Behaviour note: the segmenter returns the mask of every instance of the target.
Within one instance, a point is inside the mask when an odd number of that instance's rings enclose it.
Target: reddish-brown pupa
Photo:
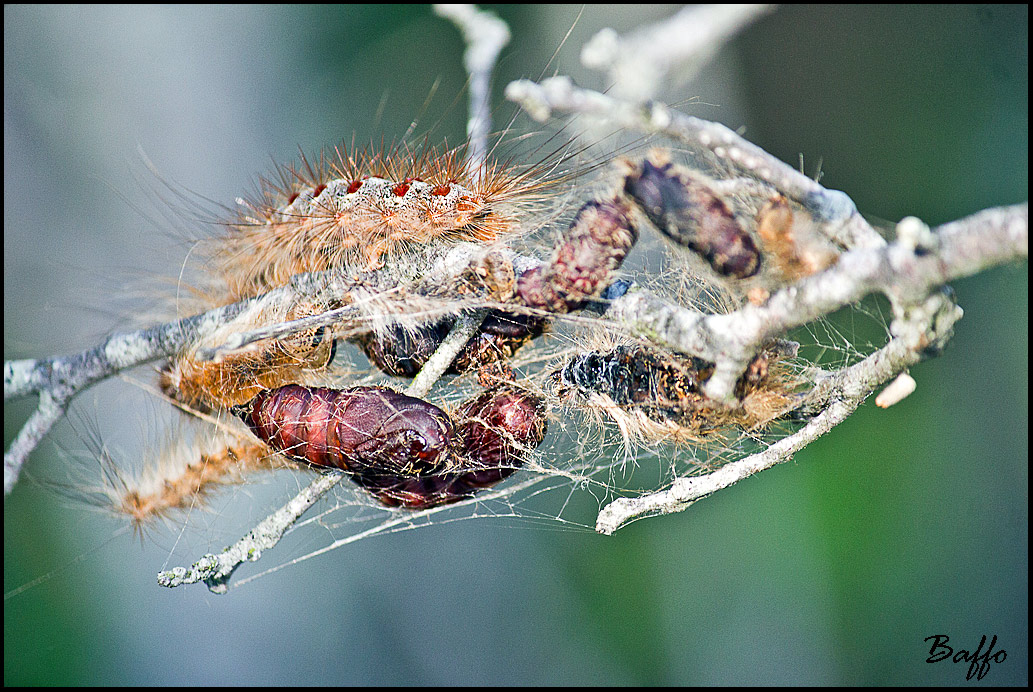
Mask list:
[[[614,271],[618,269],[637,240],[638,232],[630,221],[628,205],[620,197],[606,201],[591,201],[582,206],[554,250],[550,261],[541,267],[525,272],[518,277],[517,293],[524,304],[556,313],[565,313],[582,308],[591,299],[601,294],[609,285]]]
[[[529,453],[541,443],[547,430],[544,401],[538,397],[511,385],[502,385],[486,392],[455,411],[456,425],[455,436],[461,460],[459,469],[445,472],[415,477],[354,474],[353,479],[385,505],[419,509],[457,502],[470,497],[479,491],[497,484],[523,466]]]
[[[718,274],[739,279],[747,278],[756,274],[760,267],[760,254],[751,236],[742,228],[729,208],[707,185],[704,181],[676,168],[673,163],[646,159],[625,177],[624,191],[642,210],[656,228],[673,240],[699,254]]]
[[[445,412],[430,403],[383,388],[366,387],[338,390],[291,385],[260,393],[251,404],[236,411],[260,439],[284,456],[316,466],[335,468],[349,472],[353,480],[387,505],[422,508],[459,501],[508,477],[525,462],[527,454],[545,439],[546,426],[544,401],[534,395],[510,385],[498,386],[460,407],[455,414],[459,422],[456,426]]]
[[[290,458],[316,466],[333,468],[376,476],[414,476],[440,471],[454,461],[452,424],[446,413],[428,402],[379,387],[357,387],[341,390],[288,385],[277,389],[263,391],[249,404],[235,410],[257,436],[274,450]]]

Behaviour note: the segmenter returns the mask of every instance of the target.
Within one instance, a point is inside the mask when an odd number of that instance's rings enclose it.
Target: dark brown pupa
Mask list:
[[[751,236],[740,225],[726,203],[717,196],[703,180],[678,169],[671,163],[646,159],[625,177],[624,193],[639,206],[653,225],[666,236],[697,253],[720,275],[743,280],[756,274],[760,267],[760,254]]]

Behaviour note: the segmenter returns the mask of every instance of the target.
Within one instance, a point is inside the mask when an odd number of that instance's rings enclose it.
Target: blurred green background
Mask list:
[[[566,525],[486,520],[456,522],[364,540],[258,580],[221,598],[196,585],[166,592],[155,585],[155,573],[228,543],[287,496],[299,481],[287,476],[217,501],[201,530],[169,528],[136,542],[118,522],[54,492],[83,442],[65,422],[31,458],[26,476],[5,503],[5,594],[45,577],[4,601],[5,684],[83,685],[362,684],[965,684],[966,664],[926,664],[928,635],[948,634],[952,646],[974,649],[984,633],[1008,653],[981,684],[1028,683],[1028,274],[1023,264],[954,283],[965,316],[944,356],[913,368],[919,390],[886,412],[870,404],[791,463],[753,478],[678,515],[640,521],[607,538]],[[425,6],[342,7],[5,7],[4,356],[14,358],[71,352],[95,343],[147,303],[129,287],[176,273],[186,247],[166,230],[189,225],[153,198],[172,196],[141,163],[141,150],[165,178],[227,205],[275,162],[356,135],[357,141],[401,136],[415,117],[442,138],[463,139],[465,118],[460,37]],[[847,191],[865,214],[892,221],[912,213],[933,224],[1028,198],[1028,7],[785,7],[742,33],[693,83],[672,82],[669,101],[699,97],[689,113],[724,122],[791,164],[803,153],[809,174],[821,159],[825,185]],[[576,25],[577,7],[497,7],[514,32],[495,79],[497,102],[507,81],[559,71],[586,86],[605,88],[602,77],[579,68],[577,50],[601,26],[625,31],[672,14],[674,7],[586,7]],[[115,380],[80,397],[72,422],[138,455],[163,407],[125,382]],[[240,577],[314,550],[344,531],[311,527]],[[35,403],[5,403],[5,447]],[[881,341],[880,329],[845,317],[838,326],[856,341]],[[595,502],[584,502],[577,522],[592,524]],[[572,36],[549,62],[572,24]],[[501,105],[497,123],[513,111]]]

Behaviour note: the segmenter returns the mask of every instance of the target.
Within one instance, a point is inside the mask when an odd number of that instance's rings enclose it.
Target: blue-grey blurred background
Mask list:
[[[155,572],[231,542],[300,483],[289,476],[217,499],[210,516],[181,535],[175,525],[136,541],[120,522],[54,491],[84,469],[74,460],[93,431],[137,457],[163,406],[125,381],[108,382],[80,396],[71,422],[61,424],[29,461],[25,477],[5,503],[4,613],[5,685],[437,684],[965,684],[967,664],[926,664],[928,636],[946,633],[952,646],[974,650],[984,633],[1008,653],[981,684],[1026,684],[1028,675],[1028,283],[1025,263],[954,283],[965,316],[944,356],[912,369],[919,390],[889,411],[869,405],[794,460],[673,516],[640,521],[607,538],[567,524],[488,519],[450,523],[363,540],[216,597],[200,586],[161,590]],[[154,198],[173,196],[142,163],[141,150],[164,178],[227,205],[275,162],[355,135],[360,142],[400,137],[418,114],[421,128],[456,143],[464,136],[465,99],[459,34],[425,7],[381,5],[342,7],[11,7],[4,9],[4,357],[57,355],[93,345],[149,303],[134,291],[155,275],[175,277],[187,246],[173,231],[189,224]],[[821,159],[825,185],[847,191],[865,214],[891,221],[912,213],[933,224],[1028,198],[1028,8],[1024,6],[785,8],[748,29],[717,56],[703,76],[663,95],[695,115],[722,121],[794,165],[802,152],[809,174]],[[675,8],[585,7],[562,7],[497,7],[514,32],[496,78],[496,102],[508,80],[559,71],[590,87],[606,87],[602,77],[579,68],[576,53],[587,37],[606,25],[622,32],[669,15]],[[347,527],[312,528],[239,574],[289,561],[346,533]],[[836,324],[856,342],[880,342],[883,327],[845,317]],[[33,408],[34,400],[5,403],[5,447]],[[590,498],[564,516],[591,526],[597,504]]]

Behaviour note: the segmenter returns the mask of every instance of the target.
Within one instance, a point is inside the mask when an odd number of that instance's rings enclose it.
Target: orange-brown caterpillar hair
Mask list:
[[[317,306],[298,303],[283,311],[255,306],[240,315],[213,335],[167,362],[160,373],[159,385],[166,395],[194,410],[204,412],[226,409],[249,401],[260,391],[303,380],[309,372],[323,369],[334,358],[335,342],[333,331],[326,327],[301,331],[281,340],[266,340],[240,352],[228,354],[215,360],[201,360],[194,355],[199,348],[220,346],[229,336],[270,322],[298,319],[321,311]]]
[[[174,512],[204,507],[208,496],[222,486],[244,483],[253,472],[289,467],[291,462],[270,450],[267,445],[243,434],[221,433],[197,435],[192,439],[179,438],[165,449],[156,461],[138,474],[130,475],[122,471],[116,463],[104,457],[105,483],[98,491],[102,503],[111,510],[130,519],[138,531],[158,519],[166,518]]]
[[[466,146],[452,149],[402,144],[383,150],[339,146],[314,161],[303,156],[299,165],[279,168],[276,180],[262,179],[259,196],[245,203],[245,212],[213,246],[217,271],[226,277],[232,298],[251,296],[286,283],[294,274],[344,268],[363,270],[379,268],[388,257],[410,254],[428,243],[471,241],[489,243],[518,229],[517,206],[533,199],[548,183],[543,173],[548,164],[520,169],[509,163],[485,162],[478,170],[469,171],[465,164]]]

